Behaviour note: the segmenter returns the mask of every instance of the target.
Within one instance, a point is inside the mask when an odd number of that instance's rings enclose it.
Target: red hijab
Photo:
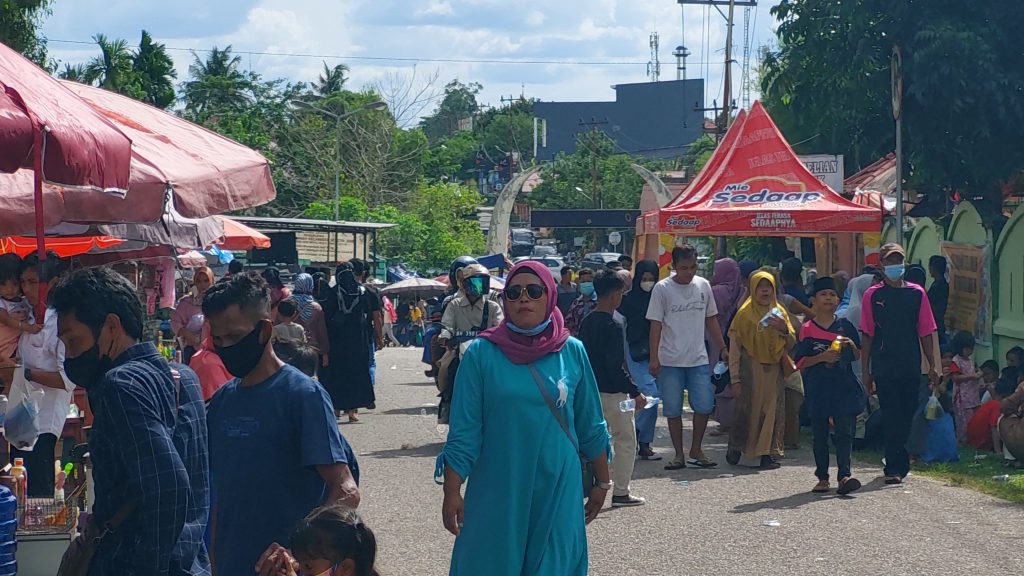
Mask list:
[[[547,299],[546,314],[550,321],[547,327],[537,335],[531,336],[516,333],[509,328],[509,302],[505,301],[505,318],[498,326],[482,332],[479,337],[487,340],[499,347],[509,360],[515,364],[528,364],[536,361],[550,353],[560,352],[571,334],[565,327],[563,316],[556,306],[557,300],[557,285],[549,270],[540,262],[527,260],[515,265],[511,270],[507,278],[508,283],[518,274],[524,273],[536,276],[546,288]]]

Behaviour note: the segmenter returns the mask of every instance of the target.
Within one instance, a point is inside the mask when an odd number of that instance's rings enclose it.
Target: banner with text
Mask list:
[[[946,242],[941,243],[941,253],[949,262],[949,298],[946,317],[946,326],[950,333],[962,330],[972,333],[979,343],[991,343],[991,290],[988,269],[989,247]]]

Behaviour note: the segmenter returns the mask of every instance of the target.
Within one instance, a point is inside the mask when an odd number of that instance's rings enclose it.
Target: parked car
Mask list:
[[[525,258],[522,260],[532,260],[540,262],[551,272],[556,282],[560,279],[561,270],[567,263],[559,256],[544,256],[542,257],[535,257]]]
[[[528,229],[512,229],[510,233],[510,244],[509,255],[512,257],[529,256],[534,250],[536,243],[536,237],[532,230]]]
[[[598,253],[589,253],[585,254],[582,260],[578,264],[579,267],[587,267],[595,270],[595,271],[606,266],[610,263],[619,260],[621,253],[603,252]]]
[[[533,250],[530,256],[532,257],[536,257],[557,256],[557,250],[552,246],[542,245],[534,246]]]

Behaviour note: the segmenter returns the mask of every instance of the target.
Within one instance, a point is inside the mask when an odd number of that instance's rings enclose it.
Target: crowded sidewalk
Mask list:
[[[610,496],[604,510],[588,528],[591,575],[759,574],[763,576],[799,574],[928,574],[941,567],[944,572],[979,576],[1024,573],[1024,558],[1014,553],[1024,536],[1024,508],[919,476],[900,486],[883,486],[880,466],[856,459],[854,465],[865,486],[850,498],[815,495],[808,490],[814,467],[808,438],[800,450],[787,450],[783,468],[769,472],[723,465],[711,470],[686,469],[670,472],[663,469],[664,462],[637,461],[631,489],[649,500],[646,506],[612,510]],[[376,531],[380,546],[378,565],[387,574],[447,575],[454,538],[443,529],[440,516],[442,491],[429,480],[435,457],[445,441],[436,425],[436,387],[423,376],[418,349],[389,348],[377,354],[377,409],[366,413],[357,424],[343,424],[340,429],[356,450],[363,476],[361,512]],[[659,417],[654,448],[665,456],[672,454],[665,419]],[[703,443],[709,457],[724,463],[725,438],[711,435]],[[692,413],[683,414],[688,438]]]

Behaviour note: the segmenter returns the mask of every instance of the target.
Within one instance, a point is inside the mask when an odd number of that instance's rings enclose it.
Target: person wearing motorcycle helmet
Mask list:
[[[459,274],[462,268],[468,265],[478,263],[472,256],[460,256],[451,263],[448,275],[449,289],[437,298],[439,304],[438,309],[442,315],[450,302],[460,290],[459,281]],[[426,329],[423,336],[424,350],[422,357],[422,362],[431,366],[429,370],[424,371],[425,375],[432,378],[437,375],[437,367],[436,363],[443,353],[443,348],[437,345],[436,339],[442,327],[435,323]]]
[[[444,348],[453,348],[455,357],[450,362],[447,371],[447,382],[439,382],[441,388],[438,418],[440,424],[447,424],[449,411],[459,359],[469,345],[482,331],[498,325],[503,319],[503,308],[494,300],[489,298],[490,286],[490,276],[488,270],[482,265],[475,263],[463,267],[458,274],[461,278],[459,291],[445,310],[441,321],[442,329],[438,337],[438,344]]]

